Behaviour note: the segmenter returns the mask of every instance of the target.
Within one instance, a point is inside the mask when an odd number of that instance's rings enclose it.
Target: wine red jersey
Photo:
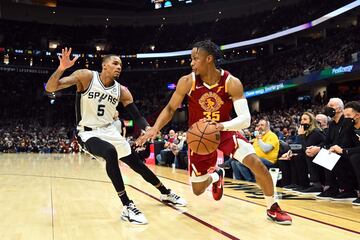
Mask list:
[[[227,92],[227,82],[231,75],[228,71],[221,70],[221,77],[220,81],[216,84],[210,86],[203,82],[199,76],[195,76],[195,73],[192,73],[192,77],[193,83],[190,93],[188,95],[188,100],[189,106],[188,110],[189,114],[189,126],[201,119],[206,118],[211,119],[217,122],[227,121],[231,119],[231,114],[233,106],[232,100],[230,96]]]

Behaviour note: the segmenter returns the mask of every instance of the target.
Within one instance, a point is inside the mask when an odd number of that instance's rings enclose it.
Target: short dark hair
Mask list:
[[[215,63],[222,60],[224,57],[219,47],[215,43],[210,40],[203,40],[205,41],[200,41],[193,44],[193,48],[196,48],[205,50],[208,54],[213,56],[215,61]]]
[[[120,57],[118,55],[114,54],[107,54],[109,55],[105,55],[102,59],[102,64],[108,60],[112,57]]]
[[[360,113],[360,102],[358,101],[351,101],[347,103],[346,103],[344,107],[344,109],[349,108],[351,108],[355,111],[359,113]]]

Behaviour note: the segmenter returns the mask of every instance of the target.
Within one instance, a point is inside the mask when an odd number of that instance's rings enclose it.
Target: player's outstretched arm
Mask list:
[[[160,114],[157,119],[153,127],[156,131],[160,131],[172,118],[177,109],[180,105],[185,97],[190,91],[191,90],[192,82],[191,78],[187,75],[179,79],[176,89],[167,105],[165,107]]]
[[[247,101],[244,96],[243,86],[240,80],[234,77],[231,77],[228,82],[228,87],[227,85],[229,95],[232,97],[235,112],[236,112],[237,117],[229,121],[223,122],[218,124],[218,128],[223,131],[238,131],[242,129],[247,128],[250,126],[251,120],[250,112],[248,106]]]
[[[157,119],[153,127],[152,127],[146,131],[144,135],[138,138],[136,142],[137,145],[142,145],[149,139],[154,139],[159,131],[171,120],[178,107],[182,102],[186,95],[190,92],[192,84],[192,80],[190,76],[188,75],[179,79],[176,89],[167,105],[165,107],[160,114]]]
[[[61,77],[65,70],[73,66],[78,58],[77,56],[72,59],[70,59],[72,48],[66,49],[62,49],[62,54],[58,57],[60,62],[59,66],[49,79],[46,85],[46,92],[53,92],[72,86],[76,84],[79,92],[85,90],[84,85],[87,85],[82,81],[86,80],[90,82],[92,75],[91,71],[86,69],[78,70],[74,72],[69,76],[62,78]]]

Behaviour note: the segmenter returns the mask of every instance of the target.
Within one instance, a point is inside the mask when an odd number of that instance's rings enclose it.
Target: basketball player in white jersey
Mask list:
[[[120,75],[122,67],[122,61],[117,55],[108,55],[103,58],[102,65],[102,72],[100,73],[86,69],[77,70],[69,76],[60,78],[64,71],[73,66],[78,58],[70,59],[71,53],[71,49],[64,48],[59,58],[60,62],[59,66],[49,79],[46,85],[46,91],[53,92],[75,85],[77,86],[76,109],[77,117],[79,142],[83,143],[88,151],[92,154],[104,158],[106,162],[106,171],[113,184],[124,207],[122,213],[121,218],[135,224],[147,224],[147,220],[127,195],[118,163],[118,159],[123,161],[139,174],[148,182],[155,186],[161,193],[160,199],[180,206],[186,206],[186,201],[165,187],[151,170],[144,165],[140,160],[136,152],[132,152],[129,144],[116,128],[113,117],[115,116],[118,103],[121,102],[140,128],[144,129],[149,125],[139,112],[133,101],[132,95],[127,88],[119,84],[116,80]]]

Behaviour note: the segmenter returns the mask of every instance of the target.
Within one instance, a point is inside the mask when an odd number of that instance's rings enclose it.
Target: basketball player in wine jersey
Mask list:
[[[239,79],[233,76],[227,71],[217,69],[215,63],[216,59],[221,53],[218,47],[212,41],[202,41],[194,44],[191,54],[191,60],[192,73],[184,76],[179,79],[176,89],[169,102],[160,114],[153,127],[149,128],[144,135],[137,140],[137,144],[142,145],[148,138],[154,138],[158,132],[171,120],[177,108],[182,102],[186,95],[188,98],[189,126],[200,120],[209,121],[217,126],[220,131],[220,137],[221,141],[218,148],[225,154],[239,161],[249,168],[254,174],[257,181],[264,193],[267,207],[267,217],[277,223],[285,225],[290,225],[292,221],[291,217],[285,212],[281,210],[274,197],[274,189],[271,177],[267,169],[256,155],[253,146],[237,131],[249,127],[251,119],[247,101],[244,97],[243,86]],[[202,194],[210,184],[213,184],[212,188],[214,200],[219,200],[223,194],[223,184],[224,170],[220,168],[216,168],[217,156],[217,152],[215,151],[207,155],[199,155],[193,152],[190,153],[190,172],[193,192],[196,196]],[[231,112],[234,107],[237,117],[231,120]]]
[[[161,192],[160,199],[180,206],[186,206],[186,201],[165,187],[151,170],[141,162],[137,153],[131,150],[130,145],[117,129],[117,122],[113,119],[117,110],[118,103],[121,102],[140,128],[145,129],[149,124],[141,115],[133,102],[133,98],[129,90],[115,81],[120,75],[122,67],[122,63],[120,57],[113,55],[106,55],[102,61],[102,69],[101,73],[85,69],[78,70],[74,72],[69,76],[61,78],[64,71],[73,66],[78,57],[70,61],[71,49],[64,48],[59,58],[60,64],[58,68],[49,79],[46,86],[46,91],[53,92],[75,85],[77,89],[76,101],[78,140],[83,143],[88,151],[92,154],[104,158],[106,162],[106,171],[113,184],[124,207],[122,213],[121,218],[135,224],[146,224],[147,220],[131,200],[128,198],[118,163],[118,159],[124,162]]]

